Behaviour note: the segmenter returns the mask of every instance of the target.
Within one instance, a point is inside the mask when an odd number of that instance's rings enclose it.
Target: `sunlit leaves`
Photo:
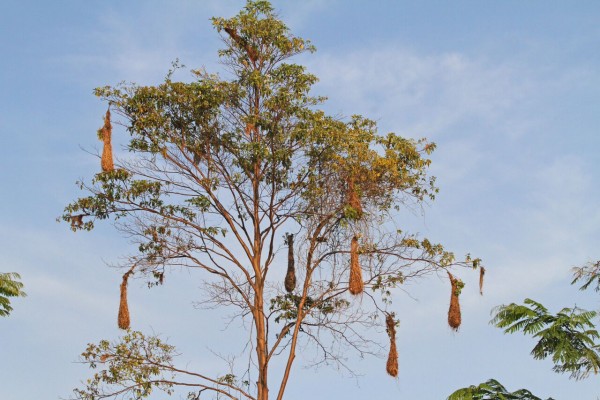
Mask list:
[[[252,64],[261,64],[268,68],[286,58],[304,51],[314,51],[314,47],[307,40],[289,35],[288,29],[282,21],[277,18],[270,3],[266,1],[248,2],[244,9],[235,17],[228,19],[216,17],[211,20],[219,32],[230,32],[226,39],[228,46],[220,51],[220,55],[230,62],[234,61],[240,66],[247,67]]]
[[[82,361],[97,371],[92,378],[88,379],[84,389],[74,389],[76,399],[93,400],[111,397],[116,393],[138,399],[146,398],[152,394],[155,388],[171,395],[172,381],[174,374],[170,371],[174,354],[174,347],[167,344],[157,336],[146,336],[140,332],[132,331],[123,336],[119,341],[113,342],[103,340],[96,344],[89,344],[86,350],[82,355]]]
[[[275,322],[285,321],[283,322],[295,321],[298,317],[299,307],[303,297],[289,293],[287,294],[278,296],[270,300],[270,311],[276,315]],[[308,296],[304,301],[302,313],[314,313],[326,315],[343,311],[349,306],[349,302],[344,299],[334,299],[316,300]]]

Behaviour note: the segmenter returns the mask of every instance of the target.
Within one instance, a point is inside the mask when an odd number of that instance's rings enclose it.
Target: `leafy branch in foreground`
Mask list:
[[[493,379],[487,381],[476,386],[472,385],[466,388],[459,389],[451,394],[446,400],[542,400],[542,399],[534,395],[529,391],[525,389],[521,389],[514,392],[508,392],[506,388],[497,381]],[[546,400],[553,400],[551,397]]]
[[[524,305],[512,304],[499,306],[494,309],[495,314],[490,322],[507,333],[513,333],[521,331],[525,334],[529,334],[538,340],[531,353],[535,359],[544,359],[551,356],[554,364],[553,371],[560,373],[570,372],[571,378],[578,379],[586,378],[591,373],[597,374],[600,369],[600,344],[596,343],[600,337],[592,320],[599,314],[595,311],[588,311],[577,308],[564,308],[554,315],[550,313],[542,304],[530,299],[524,299]]]
[[[26,293],[21,289],[24,287],[23,283],[19,281],[20,275],[16,273],[0,273],[0,317],[8,316],[13,309],[10,302],[10,297],[25,297]]]
[[[101,341],[97,344],[89,344],[86,350],[82,355],[82,362],[86,364],[92,369],[97,369],[102,366],[94,376],[86,381],[85,389],[74,389],[75,398],[83,400],[95,400],[118,396],[132,396],[136,399],[148,398],[154,391],[159,390],[169,395],[173,393],[174,386],[183,386],[197,391],[189,393],[189,398],[199,398],[199,394],[206,391],[211,391],[227,398],[234,399],[244,398],[253,399],[246,391],[236,385],[235,377],[231,374],[214,379],[178,368],[173,364],[173,359],[176,355],[174,347],[166,343],[157,336],[146,336],[142,333],[137,331],[128,331],[119,341],[113,342],[105,340]]]

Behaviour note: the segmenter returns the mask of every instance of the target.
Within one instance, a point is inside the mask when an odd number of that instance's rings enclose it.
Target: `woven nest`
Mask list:
[[[484,267],[480,267],[479,287],[479,288],[481,296],[482,294],[483,296],[483,292],[484,276],[486,271]]]
[[[70,216],[70,223],[72,228],[81,228],[83,225],[83,214],[79,214],[81,215],[74,215]]]
[[[356,211],[357,216],[360,218],[363,213],[363,209],[361,200],[359,196],[355,187],[354,179],[349,177],[347,181],[348,187],[348,197],[347,201],[349,206]]]
[[[111,117],[110,110],[107,110],[104,121],[104,125],[100,130],[101,139],[104,143],[101,161],[101,167],[104,172],[113,171],[114,169],[114,164],[113,160],[111,138],[112,132]]]
[[[291,294],[295,288],[296,284],[295,267],[294,254],[293,241],[294,235],[289,233],[286,237],[286,243],[288,246],[288,262],[287,271],[284,283],[286,291]]]
[[[127,294],[128,278],[132,271],[129,271],[123,275],[123,279],[120,288],[120,302],[118,316],[118,328],[126,330],[130,328],[130,317],[128,305]]]
[[[252,135],[252,133],[256,133],[256,128],[254,124],[250,123],[246,123],[245,132],[246,135],[249,139]]]
[[[362,275],[362,271],[359,262],[359,256],[358,252],[359,246],[358,239],[355,235],[351,240],[350,261],[350,269],[349,290],[351,294],[356,295],[362,293],[364,288],[364,284]]]
[[[241,48],[245,49],[249,57],[252,62],[256,62],[258,58],[257,50],[244,39],[241,37],[239,35],[235,29],[228,27],[224,27],[224,29],[229,35]]]
[[[389,375],[393,377],[398,377],[398,354],[396,344],[396,338],[395,321],[392,314],[387,313],[386,318],[386,330],[390,340],[390,348],[386,366],[386,370]]]
[[[460,281],[448,272],[451,284],[451,296],[449,309],[448,314],[448,324],[453,330],[457,331],[461,324],[461,311],[459,301],[459,296],[460,290],[459,285]]]

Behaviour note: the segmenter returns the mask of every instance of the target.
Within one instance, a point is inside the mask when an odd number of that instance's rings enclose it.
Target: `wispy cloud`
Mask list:
[[[495,65],[457,53],[433,55],[423,55],[407,49],[389,47],[384,49],[364,50],[347,55],[319,54],[310,65],[320,78],[319,90],[331,96],[335,103],[344,103],[351,112],[364,113],[376,119],[385,116],[385,125],[394,124],[401,129],[409,130],[418,135],[437,136],[451,128],[474,121],[497,121],[507,115],[510,110],[516,108],[530,95],[534,88],[522,71],[511,65]]]
[[[442,188],[440,204],[434,205],[427,220],[428,232],[470,251],[483,250],[487,262],[498,269],[491,274],[497,281],[489,283],[494,300],[501,301],[511,295],[523,296],[534,287],[538,292],[562,280],[567,284],[569,266],[588,260],[584,255],[592,252],[600,214],[591,199],[597,195],[593,165],[555,145],[553,138],[562,137],[567,133],[552,125],[552,117],[547,110],[549,98],[557,99],[576,90],[584,78],[595,80],[597,76],[584,67],[557,70],[531,65],[517,59],[504,62],[457,53],[425,54],[399,47],[362,49],[350,54],[321,54],[310,61],[310,69],[321,79],[317,91],[331,97],[329,108],[344,115],[356,112],[378,120],[383,129],[414,137],[426,136],[440,142],[432,170]]]

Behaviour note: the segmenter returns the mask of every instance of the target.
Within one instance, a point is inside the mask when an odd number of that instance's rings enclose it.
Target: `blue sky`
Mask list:
[[[463,327],[455,334],[445,324],[449,290],[445,280],[433,277],[408,285],[394,299],[401,322],[398,334],[401,373],[396,381],[385,374],[383,359],[348,357],[359,378],[327,368],[303,369],[303,356],[294,370],[287,398],[405,399],[442,399],[457,388],[495,377],[512,390],[524,387],[541,397],[595,399],[600,393],[598,376],[579,383],[551,372],[551,362],[533,360],[528,354],[534,343],[530,338],[504,335],[487,324],[491,307],[531,297],[555,309],[565,306],[599,307],[596,293],[581,293],[569,284],[569,268],[599,258],[600,223],[598,150],[600,141],[600,2],[373,1],[310,0],[302,2],[274,1],[274,5],[295,34],[311,39],[319,51],[296,59],[320,78],[314,92],[330,97],[324,108],[336,115],[362,114],[377,121],[382,132],[393,131],[411,137],[427,137],[438,144],[431,170],[441,189],[438,199],[422,212],[402,212],[408,227],[460,254],[470,253],[483,258],[488,271],[484,298],[477,295],[477,274],[461,274],[467,285],[462,297]],[[208,19],[212,16],[233,16],[244,1],[51,2],[4,0],[0,20],[0,211],[0,270],[21,272],[29,297],[14,302],[14,315],[0,321],[0,398],[6,400],[65,398],[89,372],[76,361],[88,342],[119,336],[116,321],[120,273],[108,266],[128,251],[128,244],[106,223],[89,233],[74,233],[55,221],[65,204],[78,195],[74,181],[97,172],[98,160],[87,153],[100,147],[95,134],[106,106],[92,95],[93,87],[127,81],[149,84],[159,83],[176,57],[189,67],[220,71],[216,53],[221,44]],[[199,278],[177,271],[166,286],[149,291],[140,280],[130,286],[134,327],[164,335],[181,350],[180,363],[217,374],[227,372],[209,349],[225,352],[244,332],[237,325],[224,332],[225,321],[220,313],[197,310],[191,304],[199,298]]]

